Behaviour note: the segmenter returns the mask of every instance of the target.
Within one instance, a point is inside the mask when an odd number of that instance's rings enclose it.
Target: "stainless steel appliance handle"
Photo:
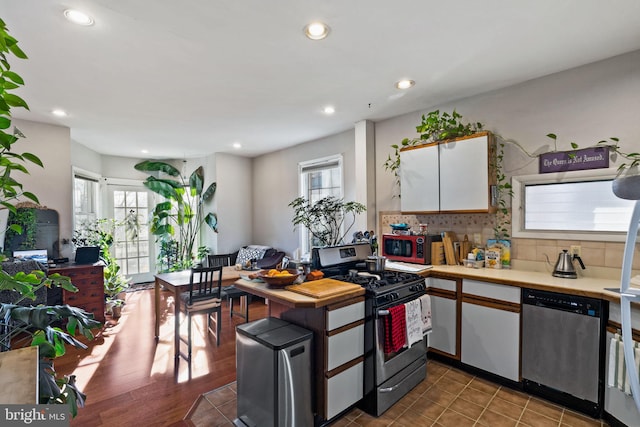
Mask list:
[[[400,383],[390,387],[388,387],[379,389],[380,392],[383,393],[387,393],[392,392],[398,388],[400,387],[401,383]]]
[[[378,310],[378,316],[385,316],[389,315],[389,310]]]

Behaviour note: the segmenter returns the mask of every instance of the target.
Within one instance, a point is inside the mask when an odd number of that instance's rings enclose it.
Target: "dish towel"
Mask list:
[[[615,387],[626,394],[631,395],[629,376],[625,365],[623,343],[620,334],[615,334],[610,343],[607,382],[608,387]],[[635,358],[634,363],[639,376],[640,378],[640,344],[634,341],[634,345],[633,349]]]
[[[400,305],[389,308],[389,314],[384,317],[385,338],[384,341],[384,354],[396,352],[403,348],[406,342],[406,329],[405,306],[401,303]]]
[[[432,319],[431,304],[431,300],[430,295],[426,294],[420,297],[419,300],[421,308],[422,334],[425,334],[430,331],[431,331],[432,327]]]
[[[423,337],[421,315],[421,304],[418,298],[404,304],[405,306],[407,345],[409,348],[415,343],[421,341]]]

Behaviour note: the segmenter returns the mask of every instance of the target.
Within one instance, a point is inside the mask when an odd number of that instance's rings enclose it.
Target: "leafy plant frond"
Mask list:
[[[357,202],[345,202],[341,199],[329,196],[312,203],[302,197],[295,198],[289,205],[294,211],[293,223],[294,227],[301,225],[308,229],[312,236],[316,238],[321,245],[333,246],[342,243],[345,237],[354,224],[356,215],[366,211],[366,206]],[[343,226],[347,218],[352,218],[346,229],[343,232]]]

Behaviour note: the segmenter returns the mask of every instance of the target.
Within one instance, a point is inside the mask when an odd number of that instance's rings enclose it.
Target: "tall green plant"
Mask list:
[[[216,191],[217,183],[213,182],[204,190],[204,169],[200,166],[190,175],[188,181],[182,176],[179,170],[169,163],[158,161],[144,161],[135,165],[135,170],[151,173],[162,172],[171,178],[161,178],[151,175],[144,182],[145,187],[157,194],[161,195],[165,200],[157,204],[153,210],[150,230],[162,242],[177,241],[177,263],[170,268],[175,269],[182,269],[192,267],[195,245],[201,226],[206,223],[213,231],[217,233],[217,216],[210,212],[204,215],[204,203],[212,199]]]
[[[14,151],[14,144],[24,136],[16,127],[12,128],[11,109],[15,107],[29,109],[27,103],[20,97],[11,92],[24,84],[23,78],[11,70],[9,60],[10,54],[20,59],[27,59],[27,55],[19,48],[17,40],[10,35],[4,21],[0,18],[0,204],[15,214],[16,210],[12,202],[22,197],[39,203],[38,199],[33,193],[23,190],[23,186],[10,175],[15,171],[28,172],[24,164],[29,162],[42,167],[42,162],[36,155],[26,152],[20,154]],[[20,225],[13,225],[9,227],[18,233],[22,232]]]
[[[7,350],[18,337],[23,337],[40,348],[39,375],[39,403],[67,403],[73,416],[77,415],[77,407],[83,405],[84,395],[75,387],[75,376],[57,377],[53,367],[53,360],[64,353],[66,343],[81,348],[87,347],[73,336],[79,332],[92,339],[91,328],[100,326],[99,322],[93,320],[93,315],[75,307],[66,306],[47,306],[25,307],[14,304],[1,303],[0,308],[0,351]],[[23,190],[23,185],[11,175],[15,171],[29,174],[25,164],[34,164],[43,168],[41,160],[35,155],[27,152],[17,154],[15,145],[24,135],[16,128],[12,126],[12,108],[29,108],[26,101],[11,92],[24,84],[23,78],[12,70],[9,60],[12,55],[19,59],[27,59],[27,55],[19,48],[17,40],[10,35],[4,21],[0,18],[0,204],[15,214],[16,208],[12,203],[19,199],[28,199],[39,204],[38,198],[33,193]],[[69,278],[55,274],[48,277],[41,271],[35,271],[28,274],[20,272],[12,276],[0,269],[0,290],[8,290],[14,297],[14,302],[19,302],[26,298],[34,300],[36,290],[43,287],[59,286],[68,291],[77,292],[77,288],[71,284]],[[22,227],[18,224],[12,224],[9,228],[18,233],[22,233]],[[56,325],[62,321],[66,322],[66,332]]]

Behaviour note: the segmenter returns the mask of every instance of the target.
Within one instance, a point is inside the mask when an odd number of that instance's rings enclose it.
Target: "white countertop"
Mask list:
[[[419,273],[424,276],[433,275],[472,279],[515,286],[531,288],[604,299],[618,303],[620,299],[618,292],[607,291],[606,288],[620,288],[620,280],[586,277],[580,277],[576,279],[570,279],[554,277],[549,273],[510,269],[470,268],[462,266],[438,265]]]

